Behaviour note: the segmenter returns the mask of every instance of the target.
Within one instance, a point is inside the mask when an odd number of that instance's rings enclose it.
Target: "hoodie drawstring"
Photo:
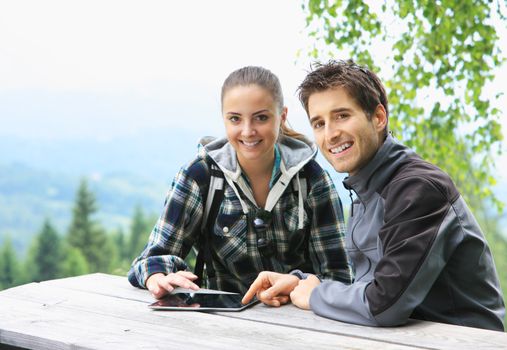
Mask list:
[[[299,205],[298,212],[298,229],[301,230],[304,228],[304,207],[303,194],[307,191],[305,178],[300,179],[299,175],[299,171],[296,175],[296,179],[298,183],[298,207]]]
[[[350,189],[348,189],[349,193],[349,195],[351,202],[351,217],[353,217],[353,197],[352,190]]]
[[[225,179],[229,185],[233,190],[237,197],[240,203],[244,214],[247,215],[249,212],[248,206],[247,205],[242,199],[237,188],[232,180],[227,176],[225,176]]]

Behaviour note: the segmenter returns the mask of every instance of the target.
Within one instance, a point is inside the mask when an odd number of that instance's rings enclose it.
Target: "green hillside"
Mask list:
[[[37,170],[21,164],[0,165],[0,222],[0,245],[7,236],[11,238],[12,243],[18,254],[24,254],[32,237],[40,230],[46,218],[50,218],[52,223],[58,232],[64,232],[68,227],[77,188],[82,177],[62,174],[63,173]],[[106,229],[112,230],[121,227],[125,228],[129,225],[135,206],[141,206],[146,213],[158,213],[161,209],[167,186],[162,180],[158,183],[124,173],[115,173],[100,177],[96,176],[87,177],[90,189],[96,196],[98,205],[97,218]]]

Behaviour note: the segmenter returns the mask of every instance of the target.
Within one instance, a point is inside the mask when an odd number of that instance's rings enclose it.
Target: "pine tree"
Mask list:
[[[125,234],[122,227],[120,225],[114,233],[113,232],[112,240],[114,244],[117,248],[118,256],[120,260],[125,260],[127,256],[127,249],[128,249],[126,241]]]
[[[106,272],[109,270],[112,251],[112,246],[108,239],[106,233],[96,222],[92,220],[92,216],[96,213],[97,209],[94,195],[88,188],[87,182],[83,179],[80,184],[77,194],[73,210],[73,215],[70,227],[68,233],[68,242],[70,246],[79,249],[82,253],[90,269],[90,273],[99,271]]]
[[[16,285],[16,283],[19,279],[19,269],[18,262],[15,251],[12,245],[10,238],[6,238],[0,250],[0,289],[4,289],[12,287]]]
[[[147,242],[148,236],[149,235],[147,222],[144,216],[144,212],[140,206],[136,206],[132,220],[129,240],[128,245],[127,254],[126,259],[131,260],[140,254]]]
[[[62,277],[68,277],[81,275],[86,274],[90,272],[88,264],[85,257],[80,249],[73,247],[67,247],[65,254],[65,258],[61,267]]]
[[[32,267],[34,272],[32,278],[33,280],[38,281],[53,279],[60,276],[60,265],[62,260],[61,241],[56,231],[53,227],[49,219],[46,219],[44,223],[41,231],[35,240],[34,263]]]

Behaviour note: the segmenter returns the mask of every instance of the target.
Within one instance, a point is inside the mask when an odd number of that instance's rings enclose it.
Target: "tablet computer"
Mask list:
[[[200,311],[204,312],[215,311],[241,311],[259,302],[255,299],[244,306],[241,302],[242,296],[236,293],[232,294],[221,294],[199,293],[176,293],[174,294],[170,294],[159,300],[149,305],[150,308],[157,310],[191,311]]]

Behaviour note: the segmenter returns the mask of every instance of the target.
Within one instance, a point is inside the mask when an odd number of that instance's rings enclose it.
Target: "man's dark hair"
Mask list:
[[[307,113],[309,115],[308,104],[309,98],[312,94],[333,88],[340,87],[344,88],[350,97],[355,99],[370,120],[377,106],[382,103],[388,117],[388,102],[384,86],[376,74],[367,68],[356,64],[351,60],[332,60],[326,63],[315,62],[312,66],[312,70],[306,77],[298,88],[299,98]]]

